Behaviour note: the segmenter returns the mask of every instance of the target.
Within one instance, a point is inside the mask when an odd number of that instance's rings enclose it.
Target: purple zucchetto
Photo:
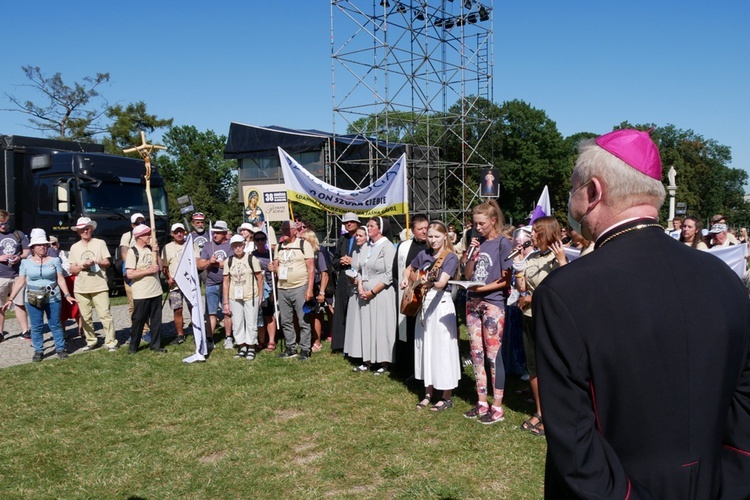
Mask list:
[[[629,129],[614,131],[599,137],[595,140],[596,144],[637,170],[656,180],[662,181],[662,166],[658,149],[648,132]]]

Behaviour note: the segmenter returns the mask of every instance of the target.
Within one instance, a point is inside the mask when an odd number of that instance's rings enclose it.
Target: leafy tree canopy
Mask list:
[[[715,214],[722,214],[726,216],[731,225],[747,225],[750,221],[750,213],[744,200],[744,187],[748,179],[748,174],[744,170],[728,167],[731,160],[731,149],[712,139],[707,139],[692,130],[682,130],[670,124],[659,128],[653,124],[641,124],[633,125],[627,122],[623,122],[615,128],[633,128],[641,130],[652,130],[651,135],[659,147],[663,168],[663,181],[665,186],[669,184],[667,176],[670,167],[674,166],[676,173],[676,202],[686,202],[688,215],[693,215],[706,222]],[[668,217],[668,199],[661,211],[660,218],[666,222]]]
[[[185,195],[190,195],[196,210],[204,212],[209,220],[225,220],[232,229],[242,223],[242,213],[239,203],[235,161],[223,159],[223,152],[226,141],[226,137],[209,130],[200,133],[195,126],[178,126],[170,129],[162,138],[168,153],[157,156],[156,163],[165,180],[167,192],[170,200],[170,218],[175,221],[181,219],[176,198]]]
[[[107,109],[106,116],[113,121],[108,128],[110,136],[104,138],[102,142],[107,152],[114,154],[122,154],[122,150],[141,143],[140,133],[142,131],[152,134],[155,130],[172,126],[173,119],[160,119],[156,115],[148,114],[146,110],[146,104],[142,101],[124,106],[118,104]]]

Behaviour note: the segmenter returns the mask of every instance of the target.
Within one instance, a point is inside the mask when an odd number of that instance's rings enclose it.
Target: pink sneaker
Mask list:
[[[496,407],[493,405],[487,413],[478,420],[483,424],[488,425],[499,422],[504,420],[504,411],[502,407]]]

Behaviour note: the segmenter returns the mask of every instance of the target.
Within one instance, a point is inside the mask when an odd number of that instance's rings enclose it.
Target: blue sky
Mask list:
[[[26,83],[20,66],[39,66],[48,76],[60,71],[68,85],[97,72],[109,72],[112,80],[100,89],[111,103],[146,102],[149,111],[163,118],[173,117],[176,125],[189,125],[227,135],[230,122],[332,130],[330,1],[324,0],[296,0],[197,2],[191,0],[148,2],[138,0],[125,3],[42,0],[4,3],[0,45],[4,48],[0,66],[0,109],[10,106],[4,93],[41,102],[40,96],[19,85]],[[621,122],[672,124],[732,147],[733,167],[750,171],[750,98],[748,94],[750,71],[750,2],[742,1],[621,2],[583,1],[495,1],[494,101],[521,99],[546,112],[564,136],[583,131],[605,133]],[[23,114],[0,111],[0,134],[33,135]],[[336,32],[336,40],[349,34]]]

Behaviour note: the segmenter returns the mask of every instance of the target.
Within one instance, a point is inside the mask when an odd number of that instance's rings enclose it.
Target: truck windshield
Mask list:
[[[85,213],[95,213],[99,211],[126,214],[140,212],[147,213],[148,205],[145,187],[139,184],[102,182],[97,188],[84,186],[82,190],[82,199]],[[154,208],[154,214],[162,216],[167,214],[167,199],[164,187],[151,187],[151,192]]]

